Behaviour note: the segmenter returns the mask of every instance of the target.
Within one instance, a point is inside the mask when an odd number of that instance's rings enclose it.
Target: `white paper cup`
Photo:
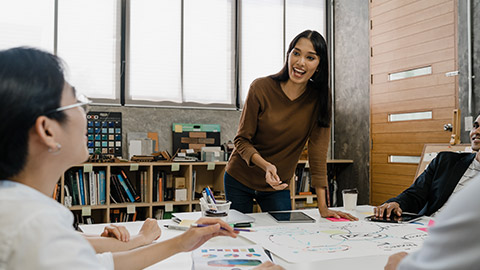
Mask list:
[[[357,189],[344,189],[346,190],[342,190],[342,193],[344,208],[347,211],[353,211],[356,209],[358,193]]]

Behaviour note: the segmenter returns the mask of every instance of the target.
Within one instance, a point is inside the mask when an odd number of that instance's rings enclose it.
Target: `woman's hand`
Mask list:
[[[195,222],[198,224],[210,225],[203,227],[193,227],[186,231],[186,232],[179,236],[178,241],[178,246],[181,251],[186,252],[191,251],[201,246],[207,241],[212,238],[218,236],[229,236],[235,238],[237,237],[238,231],[236,231],[224,221],[216,218],[201,218]]]
[[[397,269],[398,264],[409,254],[405,252],[398,252],[400,253],[396,253],[390,256],[387,263],[384,268],[386,270],[393,270]]]
[[[117,225],[110,224],[110,225],[105,227],[104,230],[100,236],[103,237],[112,237],[124,242],[128,242],[130,239],[130,235],[126,227]]]
[[[269,262],[265,262],[260,265],[252,269],[253,270],[283,270],[285,269],[281,266],[273,264],[275,263]]]
[[[331,210],[327,208],[325,209],[320,209],[319,207],[319,211],[321,215],[321,217],[325,218],[329,217],[338,218],[345,218],[349,220],[354,221],[358,220],[358,218],[348,213],[343,212],[341,211]]]
[[[288,185],[288,184],[282,182],[277,174],[277,168],[272,164],[268,164],[265,168],[266,173],[265,178],[266,178],[266,182],[273,188],[276,190],[281,190],[285,189]]]
[[[141,228],[138,234],[139,235],[144,238],[143,243],[145,245],[152,243],[153,241],[158,239],[161,235],[161,230],[156,219],[155,219],[150,218],[146,219]]]

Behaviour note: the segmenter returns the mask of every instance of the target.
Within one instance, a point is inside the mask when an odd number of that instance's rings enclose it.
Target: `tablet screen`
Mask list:
[[[386,216],[381,217],[377,217],[373,215],[371,216],[366,217],[367,220],[377,222],[399,223],[405,223],[412,222],[422,217],[421,215],[403,213],[401,216],[393,215],[387,218]]]
[[[299,223],[310,222],[312,223],[316,221],[316,220],[302,212],[282,211],[274,211],[272,212],[267,212],[278,222],[284,222]]]

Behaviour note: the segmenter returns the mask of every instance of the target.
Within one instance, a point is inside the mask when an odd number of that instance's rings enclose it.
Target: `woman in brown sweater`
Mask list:
[[[280,72],[271,76],[257,79],[252,83],[246,100],[235,139],[235,148],[228,163],[224,179],[226,198],[232,202],[231,207],[245,213],[253,211],[253,198],[258,202],[263,211],[291,210],[289,183],[292,178],[303,147],[308,142],[309,160],[312,184],[316,191],[320,214],[324,217],[344,217],[352,220],[356,218],[346,213],[328,209],[325,202],[325,190],[327,183],[327,174],[326,161],[330,130],[331,104],[328,83],[328,63],[326,41],[317,31],[306,30],[295,37],[288,48],[286,63]]]

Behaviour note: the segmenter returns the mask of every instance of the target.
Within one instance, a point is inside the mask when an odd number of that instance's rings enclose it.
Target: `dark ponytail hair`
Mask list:
[[[12,177],[21,172],[25,165],[28,151],[28,135],[30,130],[34,125],[37,118],[49,111],[59,107],[65,82],[62,63],[60,59],[50,53],[31,48],[21,47],[0,51],[0,147],[1,151],[0,158],[0,180]],[[66,115],[62,112],[56,112],[47,116],[61,123],[66,120]]]
[[[311,41],[316,52],[320,59],[320,61],[316,71],[306,85],[318,92],[318,103],[320,107],[320,111],[318,117],[318,124],[322,127],[329,127],[331,120],[331,99],[330,90],[328,84],[329,75],[328,62],[327,47],[326,42],[322,35],[316,31],[312,30],[306,30],[296,36],[291,42],[288,49],[284,66],[278,73],[271,76],[272,79],[283,82],[289,80],[288,59],[290,53],[301,38],[305,38]]]

